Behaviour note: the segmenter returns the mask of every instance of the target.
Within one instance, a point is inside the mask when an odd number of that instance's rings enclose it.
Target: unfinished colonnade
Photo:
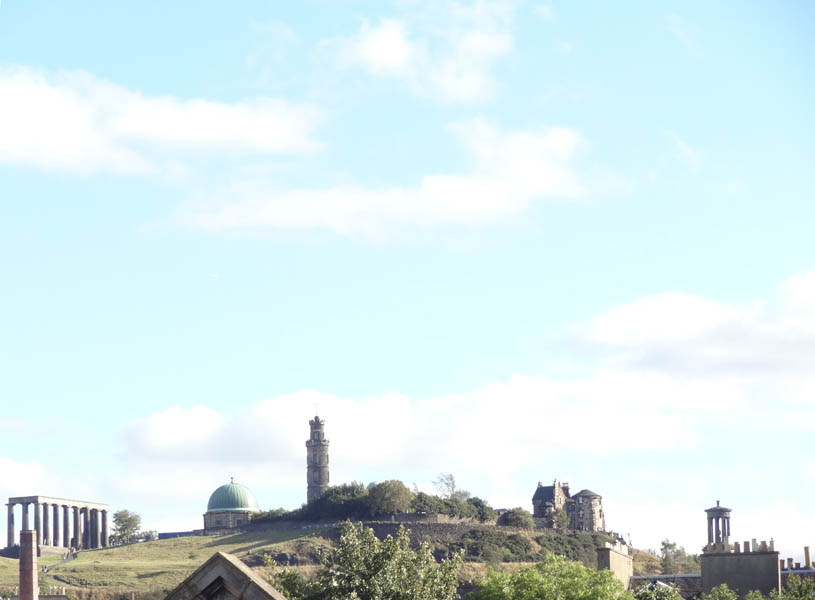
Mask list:
[[[30,530],[29,509],[33,506],[33,528],[36,547],[47,546],[61,548],[90,549],[108,546],[109,529],[108,524],[109,505],[41,496],[11,497],[8,502],[8,535],[7,548],[15,547],[16,536],[14,505],[22,505],[22,530]]]

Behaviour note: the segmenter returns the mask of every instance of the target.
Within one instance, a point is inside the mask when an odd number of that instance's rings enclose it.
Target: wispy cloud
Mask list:
[[[363,22],[358,32],[350,36],[325,41],[323,45],[339,55],[341,63],[347,67],[361,67],[372,76],[391,77],[401,82],[418,95],[429,96],[444,102],[470,102],[488,99],[496,93],[497,86],[493,72],[495,62],[513,49],[513,37],[510,31],[515,9],[507,3],[483,0],[468,5],[452,2],[430,2],[411,5],[411,11],[396,17],[382,19],[375,23]]]
[[[504,131],[481,118],[453,125],[450,129],[470,155],[474,167],[466,173],[427,175],[412,187],[369,188],[353,186],[271,191],[269,181],[241,182],[217,195],[229,199],[206,210],[197,210],[182,217],[187,226],[210,231],[239,230],[271,231],[280,230],[327,230],[341,235],[378,242],[400,237],[408,231],[447,226],[476,227],[516,218],[527,210],[533,201],[549,197],[576,197],[584,194],[585,186],[571,164],[582,137],[576,132],[562,127],[540,131]]]
[[[675,151],[693,170],[699,168],[701,156],[699,151],[674,132],[668,132],[667,135],[671,141]]]
[[[689,23],[680,16],[673,13],[665,15],[665,22],[669,32],[678,42],[688,50],[696,52],[699,48],[698,40],[696,31],[696,27]]]
[[[203,153],[256,154],[309,153],[321,148],[313,136],[313,131],[320,119],[320,111],[312,106],[271,98],[258,98],[232,103],[227,103],[199,98],[183,99],[167,96],[152,96],[133,91],[82,72],[45,73],[26,68],[0,69],[0,162],[52,170],[87,173],[101,171],[132,174],[164,171],[167,163],[180,162],[191,155]]]
[[[540,17],[546,20],[551,20],[554,14],[553,7],[548,4],[538,4],[534,6],[534,12]]]

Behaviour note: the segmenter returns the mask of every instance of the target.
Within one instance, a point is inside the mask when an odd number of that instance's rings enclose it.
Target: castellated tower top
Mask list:
[[[329,461],[328,450],[329,442],[325,437],[324,427],[325,421],[316,416],[309,421],[310,429],[310,438],[306,441],[307,455],[307,501],[310,502],[320,497],[329,488]]]

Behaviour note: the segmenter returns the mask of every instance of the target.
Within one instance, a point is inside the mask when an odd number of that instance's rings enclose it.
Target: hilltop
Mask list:
[[[309,575],[317,569],[320,553],[333,547],[337,532],[335,524],[294,529],[267,529],[217,536],[197,536],[146,542],[79,553],[76,559],[61,563],[60,556],[44,554],[38,564],[50,566],[48,572],[40,575],[40,587],[66,586],[70,596],[102,599],[126,592],[134,592],[141,597],[159,597],[174,587],[217,550],[233,554],[266,576],[270,573],[269,565],[292,566]],[[551,551],[596,567],[596,548],[610,539],[599,533],[546,530],[519,530],[489,525],[458,523],[454,524],[409,524],[413,541],[427,541],[438,559],[460,550],[465,552],[465,564],[461,574],[462,581],[482,575],[489,564],[508,567],[537,561]],[[1,558],[0,563],[0,586],[10,587],[17,584],[18,566],[17,560]],[[370,523],[380,537],[396,531],[398,523]]]

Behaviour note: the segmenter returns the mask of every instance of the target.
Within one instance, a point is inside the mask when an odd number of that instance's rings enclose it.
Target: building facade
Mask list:
[[[544,486],[539,482],[532,499],[533,509],[533,516],[537,524],[542,527],[552,528],[558,525],[559,515],[565,514],[565,524],[568,529],[578,531],[605,531],[605,521],[601,496],[587,489],[582,490],[572,497],[568,483],[561,483],[555,480],[551,486]]]
[[[307,501],[310,502],[320,497],[329,488],[329,457],[328,450],[329,442],[325,437],[324,425],[325,421],[316,416],[313,420],[309,421],[310,429],[310,438],[306,441],[307,455]]]

